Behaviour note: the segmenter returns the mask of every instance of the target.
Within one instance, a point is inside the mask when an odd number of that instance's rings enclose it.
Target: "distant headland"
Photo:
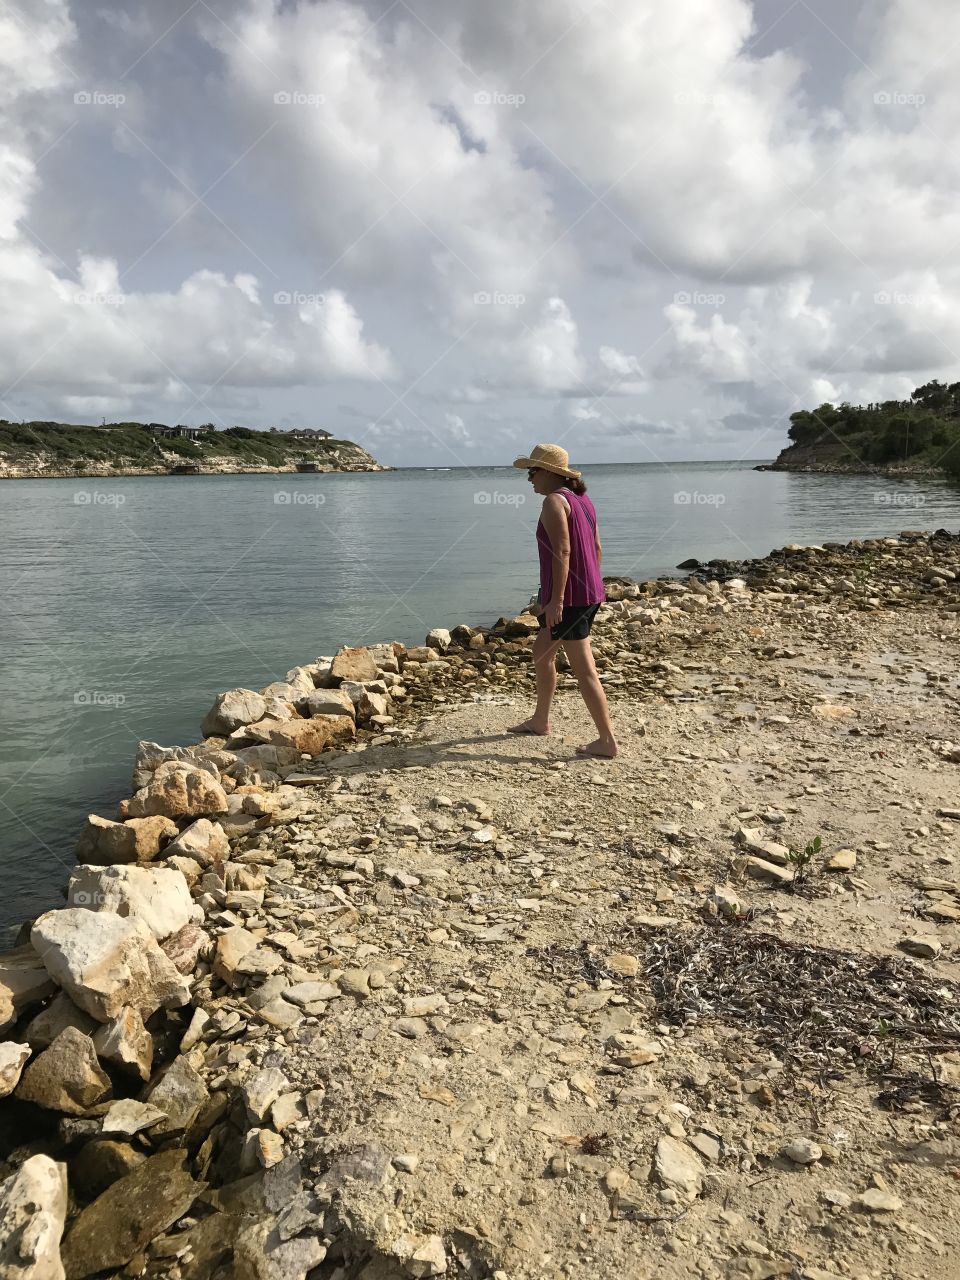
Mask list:
[[[775,462],[756,468],[762,470],[847,474],[862,473],[909,477],[943,477],[960,479],[960,382],[945,384],[935,380],[914,390],[909,400],[856,405],[824,403],[814,410],[801,410],[790,415],[789,437],[793,443],[782,451]]]
[[[355,442],[334,438],[329,432],[314,429],[257,431],[236,426],[222,431],[209,424],[199,427],[129,422],[91,426],[42,421],[15,423],[0,419],[0,478],[96,477],[130,475],[264,473],[306,471],[388,471]]]

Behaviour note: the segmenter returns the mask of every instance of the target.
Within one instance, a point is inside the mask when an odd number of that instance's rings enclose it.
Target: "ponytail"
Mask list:
[[[571,490],[576,496],[583,496],[588,489],[585,483],[581,478],[566,478],[564,486]]]

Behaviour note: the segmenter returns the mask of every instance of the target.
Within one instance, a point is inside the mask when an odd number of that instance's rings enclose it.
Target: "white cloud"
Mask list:
[[[31,109],[32,91],[64,90],[76,82],[61,52],[74,36],[64,4],[46,0],[41,11],[0,17],[0,58],[8,77],[2,92],[14,142],[0,148],[0,407],[23,382],[42,392],[63,411],[87,415],[122,411],[135,398],[147,395],[203,410],[208,387],[290,386],[346,378],[366,381],[395,377],[398,369],[386,348],[365,339],[363,322],[342,292],[336,288],[308,307],[273,308],[261,303],[256,278],[247,271],[233,275],[204,269],[189,274],[178,287],[165,291],[132,291],[122,285],[116,259],[78,253],[75,282],[20,230],[32,202],[44,197],[25,129],[17,129]]]

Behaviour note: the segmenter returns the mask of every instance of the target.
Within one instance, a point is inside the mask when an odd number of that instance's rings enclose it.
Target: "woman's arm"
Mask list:
[[[568,508],[558,494],[554,493],[545,498],[542,511],[543,524],[551,543],[553,586],[551,601],[545,603],[545,620],[548,626],[556,626],[561,622],[564,595],[569,571],[570,553],[570,542],[568,522]]]
[[[598,525],[595,525],[594,531],[595,533],[595,545],[598,568],[601,566],[602,560],[602,547],[600,538]]]

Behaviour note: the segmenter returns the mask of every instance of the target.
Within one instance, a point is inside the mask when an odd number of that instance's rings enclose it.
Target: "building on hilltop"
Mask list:
[[[288,434],[293,438],[312,440],[332,438],[332,433],[328,431],[320,429],[295,428],[290,430]]]
[[[148,428],[152,434],[166,438],[175,437],[194,440],[209,432],[212,428],[208,426],[198,427],[190,427],[181,425],[169,426],[158,424],[151,424]]]

